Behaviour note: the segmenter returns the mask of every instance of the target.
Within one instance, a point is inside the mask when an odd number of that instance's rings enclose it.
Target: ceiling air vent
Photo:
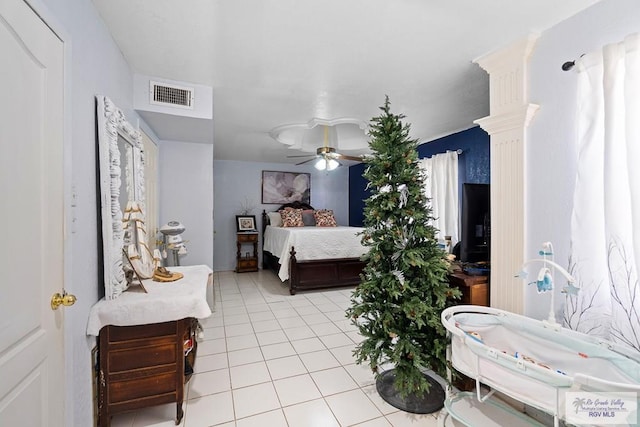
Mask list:
[[[193,109],[194,93],[194,88],[186,87],[164,83],[150,81],[150,104],[162,105],[180,108]]]

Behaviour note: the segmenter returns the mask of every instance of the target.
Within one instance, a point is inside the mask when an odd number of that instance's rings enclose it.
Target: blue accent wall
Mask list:
[[[369,196],[370,191],[366,190],[367,180],[362,175],[365,169],[365,164],[361,163],[350,167],[349,168],[349,225],[352,226],[362,227],[363,225],[365,201]]]
[[[459,157],[459,182],[460,192],[464,183],[490,183],[490,168],[489,135],[478,126],[473,128],[443,137],[429,142],[423,143],[418,146],[418,152],[419,158],[430,157],[435,154],[442,153],[451,150],[463,149],[463,153]],[[349,168],[349,226],[363,226],[364,201],[368,198],[369,192],[365,190],[368,181],[362,176],[365,169],[365,164],[357,164]]]

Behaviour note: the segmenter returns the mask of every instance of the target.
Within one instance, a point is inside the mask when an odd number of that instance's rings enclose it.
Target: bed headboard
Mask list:
[[[311,205],[303,202],[295,201],[290,203],[284,204],[280,206],[273,211],[276,212],[282,210],[289,207],[296,209],[311,210],[315,210]],[[262,213],[262,231],[263,237],[265,231],[268,224],[268,216],[265,209]]]

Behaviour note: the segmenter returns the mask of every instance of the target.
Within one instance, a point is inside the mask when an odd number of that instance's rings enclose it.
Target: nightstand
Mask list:
[[[258,232],[237,232],[237,252],[236,256],[237,260],[236,273],[245,272],[258,271]],[[253,250],[248,252],[243,252],[243,248],[249,245],[253,245]]]

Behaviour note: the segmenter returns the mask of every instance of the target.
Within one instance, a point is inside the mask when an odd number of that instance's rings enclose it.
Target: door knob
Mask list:
[[[56,293],[52,296],[51,301],[51,306],[52,310],[56,310],[60,305],[69,306],[73,305],[77,299],[73,294],[68,294],[64,290],[62,294]]]

